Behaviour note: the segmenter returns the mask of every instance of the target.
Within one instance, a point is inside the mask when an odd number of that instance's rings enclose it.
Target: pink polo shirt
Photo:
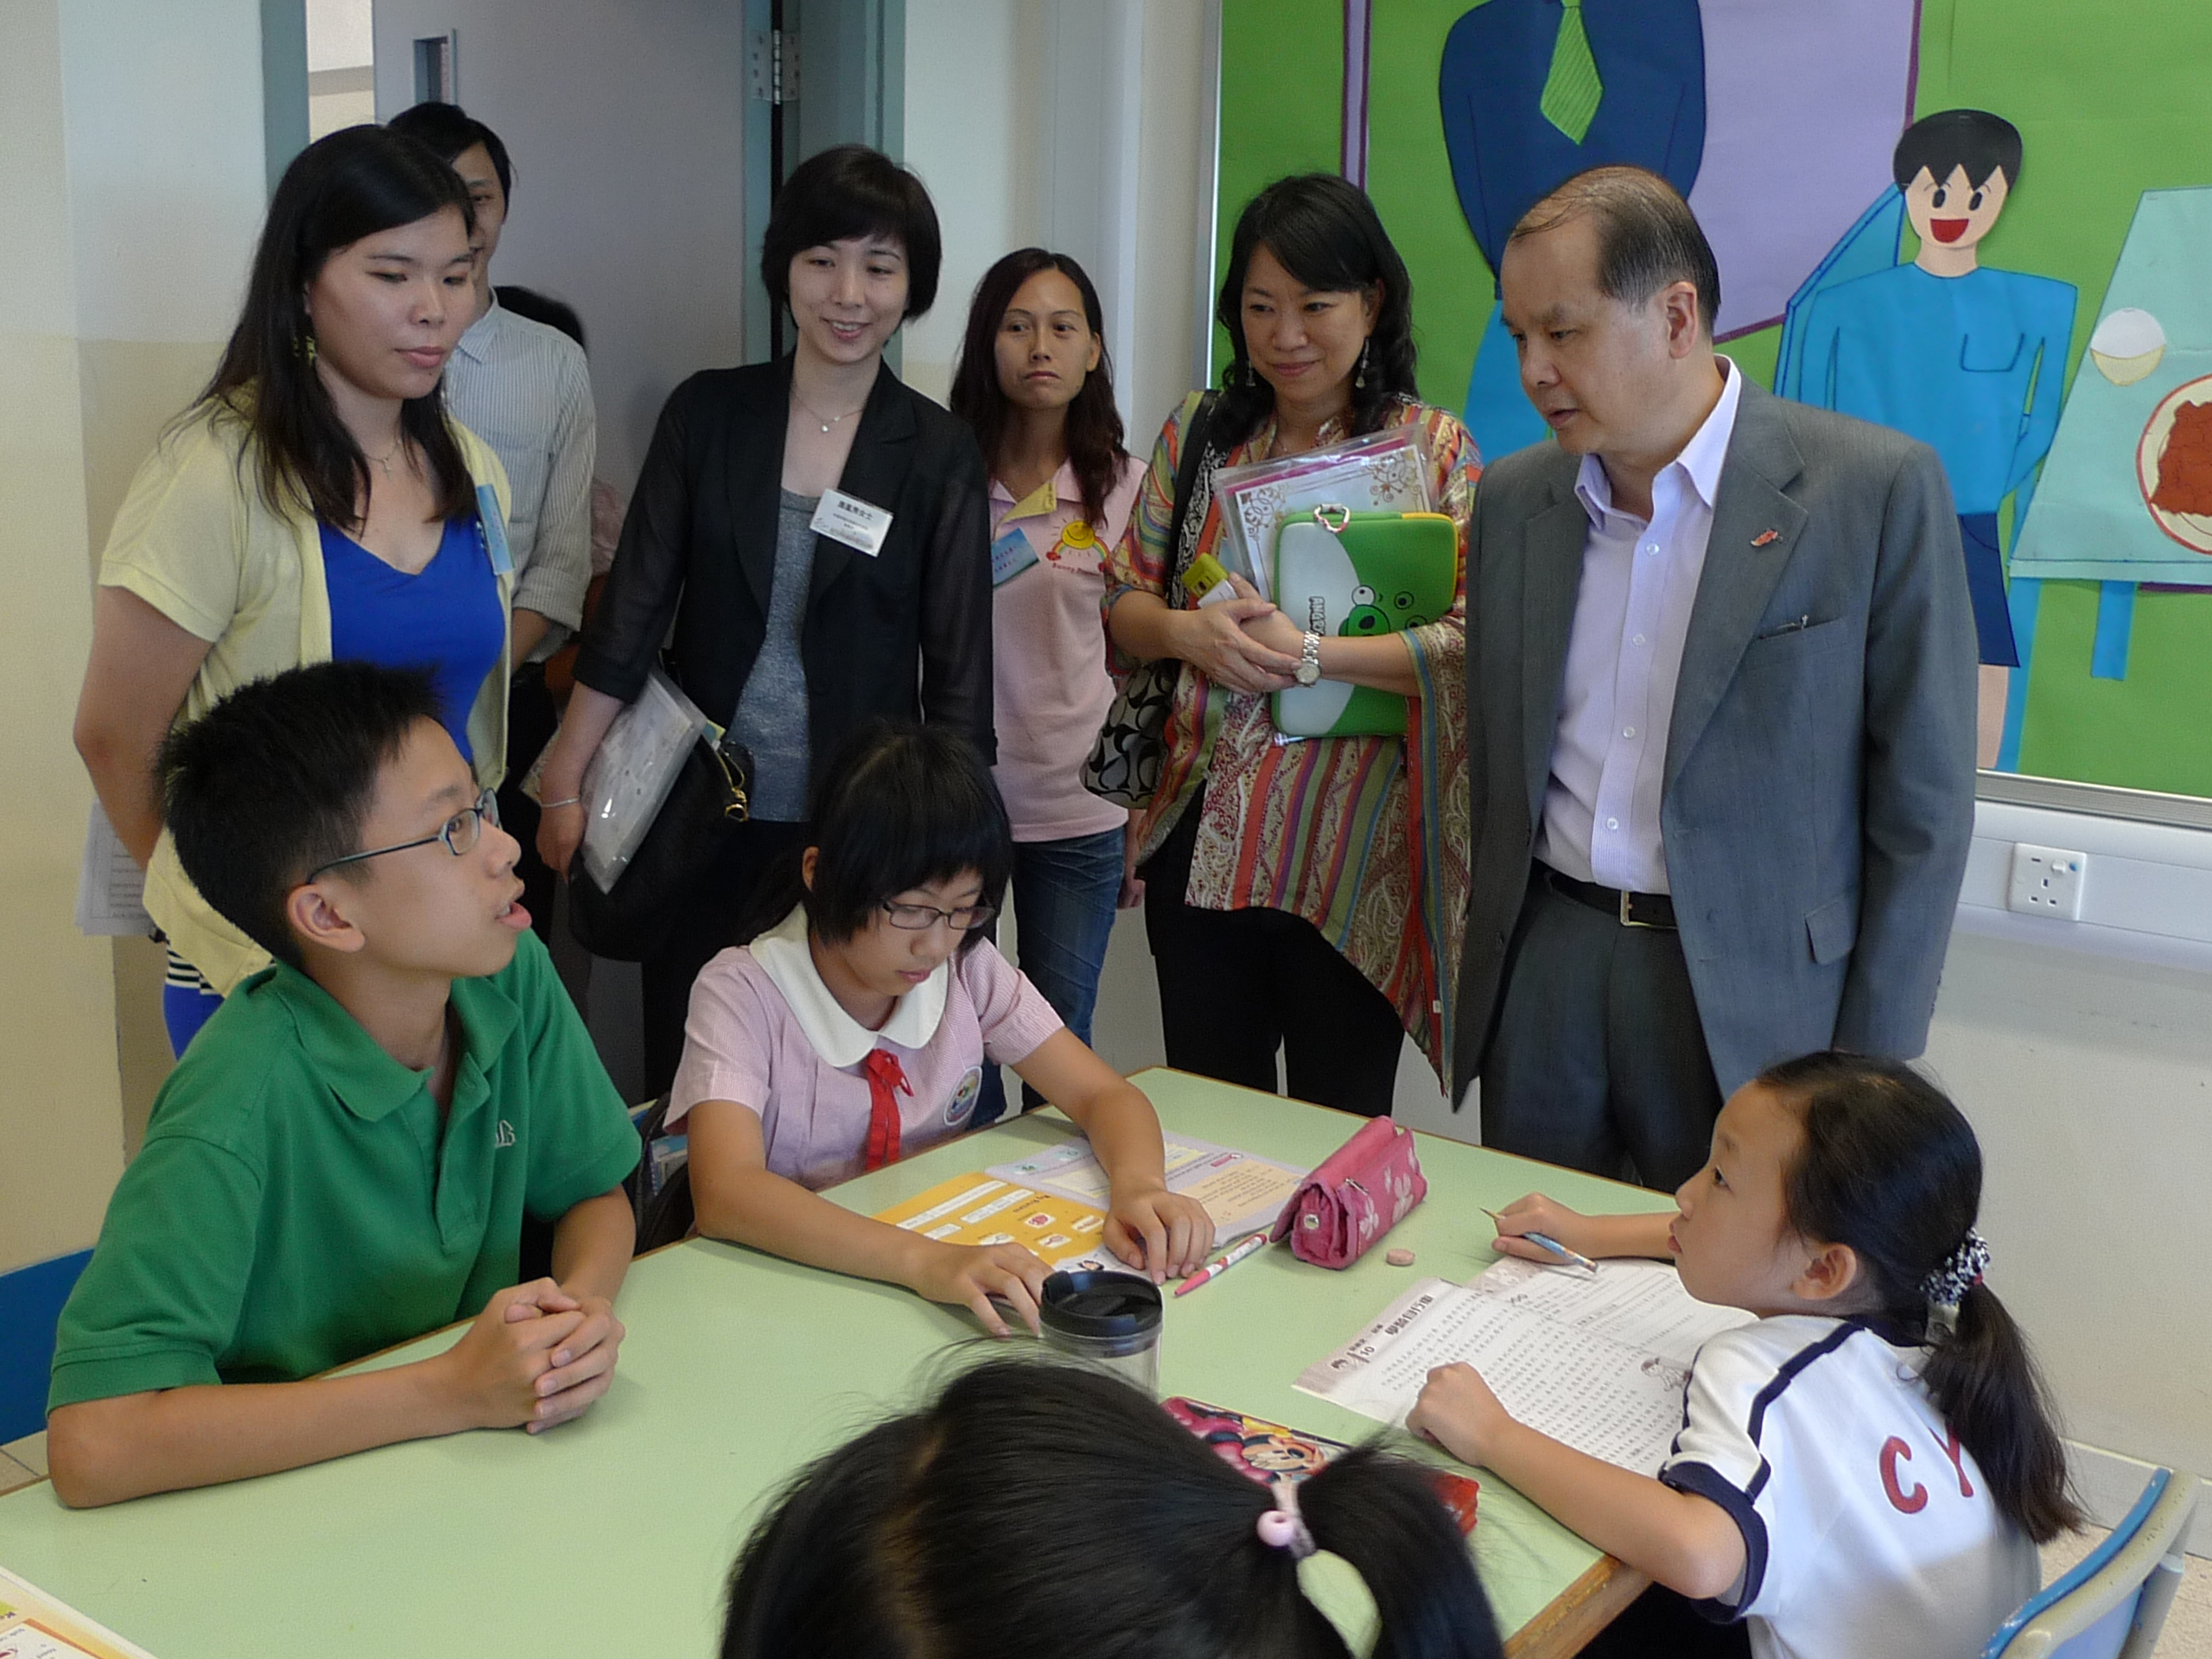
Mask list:
[[[1019,842],[1081,837],[1124,827],[1128,813],[1084,790],[1079,774],[1113,700],[1101,610],[1104,592],[1103,557],[1122,536],[1146,469],[1130,456],[1106,502],[1103,524],[1087,524],[1072,467],[1065,463],[1052,479],[1018,503],[995,478],[989,488],[994,544],[1012,533],[1025,537],[1035,561],[994,588],[994,704],[998,758],[994,772]],[[1004,555],[995,555],[995,575]]]
[[[984,1064],[1018,1064],[1064,1026],[1046,1000],[986,939],[955,957],[914,990],[899,999],[882,1028],[872,1032],[850,1018],[823,982],[807,948],[804,911],[796,909],[778,928],[745,947],[722,950],[700,972],[691,994],[684,1051],[671,1093],[666,1123],[673,1129],[699,1100],[732,1100],[760,1116],[769,1171],[815,1190],[862,1173],[871,1109],[865,1057],[878,1046],[894,1053],[913,1092],[900,1097],[901,1154],[915,1153],[966,1128],[981,1089]]]

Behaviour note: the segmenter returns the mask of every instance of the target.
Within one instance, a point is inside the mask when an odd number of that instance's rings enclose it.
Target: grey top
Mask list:
[[[506,527],[516,578],[512,604],[545,614],[552,623],[531,659],[541,662],[553,654],[581,621],[583,601],[591,576],[591,491],[595,457],[595,412],[583,351],[562,332],[507,310],[495,302],[461,336],[444,372],[444,393],[448,414],[470,429],[497,454],[506,471],[512,497]]]
[[[819,499],[802,496],[782,490],[769,613],[764,641],[741,692],[730,727],[734,736],[750,750],[754,764],[751,798],[751,817],[772,822],[802,822],[806,815],[810,760],[808,690],[800,651],[800,633],[811,575],[816,537],[810,524]]]

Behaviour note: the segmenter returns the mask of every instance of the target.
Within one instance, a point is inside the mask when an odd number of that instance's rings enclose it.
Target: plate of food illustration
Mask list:
[[[2177,387],[2157,404],[2139,442],[2136,461],[2140,493],[2155,522],[2168,537],[2198,553],[2212,555],[2212,376],[2203,376]]]

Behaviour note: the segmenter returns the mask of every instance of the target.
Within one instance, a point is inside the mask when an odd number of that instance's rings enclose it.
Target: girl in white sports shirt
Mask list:
[[[2037,1545],[2078,1524],[2060,1445],[2021,1332],[1982,1278],[1989,1251],[1974,1228],[1983,1175],[1979,1146],[1962,1114],[1932,1084],[1900,1062],[1825,1052],[1780,1065],[1736,1092],[1716,1121],[1710,1162],[1677,1192],[1679,1214],[1586,1217],[1537,1195],[1517,1201],[1501,1217],[1499,1249],[1537,1261],[1553,1259],[1516,1236],[1539,1231],[1588,1256],[1674,1255],[1692,1295],[1761,1316],[1706,1342],[1691,1374],[1682,1429],[1656,1480],[1590,1458],[1513,1421],[1475,1370],[1463,1364],[1433,1370],[1408,1422],[1463,1459],[1488,1466],[1588,1540],[1694,1603],[1709,1619],[1745,1621],[1758,1659],[1952,1659],[1974,1654],[2038,1585]]]

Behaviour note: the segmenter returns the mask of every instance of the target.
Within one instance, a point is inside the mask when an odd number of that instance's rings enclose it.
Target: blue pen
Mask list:
[[[1596,1264],[1590,1259],[1568,1249],[1547,1235],[1532,1231],[1515,1235],[1559,1257],[1563,1263],[1578,1267],[1594,1274],[1597,1270]],[[1503,1220],[1498,1213],[1486,1209],[1483,1211],[1495,1221]]]

